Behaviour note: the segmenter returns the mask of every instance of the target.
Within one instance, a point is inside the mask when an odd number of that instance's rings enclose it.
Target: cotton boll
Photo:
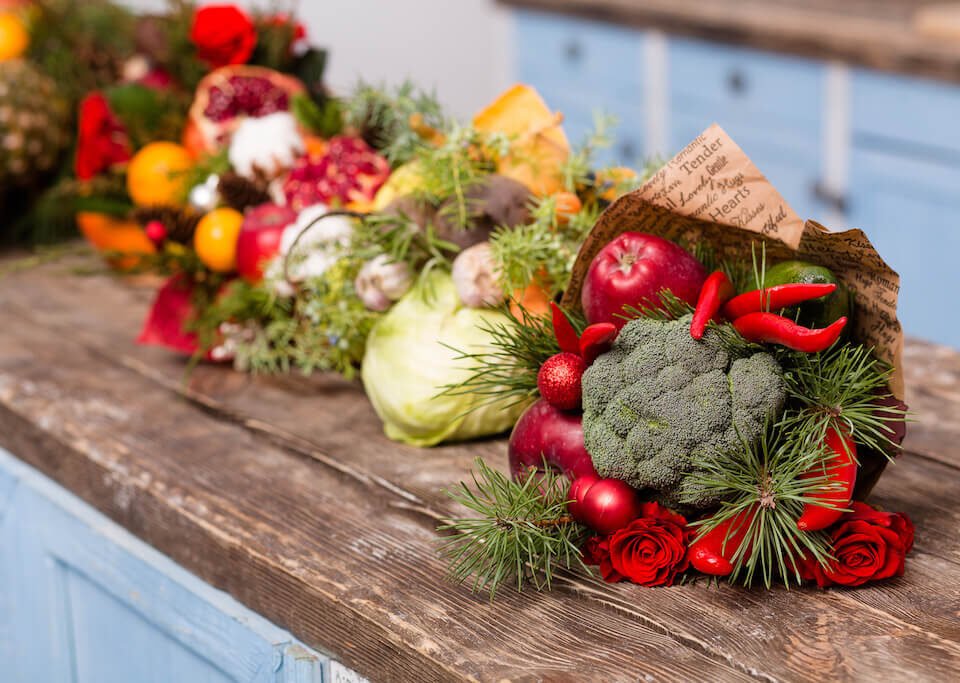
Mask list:
[[[271,178],[292,167],[295,161],[305,150],[305,145],[294,118],[289,112],[279,112],[256,118],[251,117],[243,120],[231,138],[228,155],[229,160],[235,171],[241,175],[250,178],[254,177],[258,172]]]
[[[467,306],[475,308],[496,306],[505,300],[505,295],[499,283],[496,265],[489,242],[481,242],[461,252],[454,261],[452,267],[452,278],[461,301]]]
[[[353,229],[352,221],[347,216],[332,216],[319,219],[331,210],[325,205],[316,204],[302,210],[295,221],[286,228],[281,238],[278,256],[267,268],[264,276],[278,294],[285,296],[293,295],[292,289],[284,276],[284,262],[289,258],[287,274],[292,282],[299,282],[311,278],[320,277],[343,256],[349,244]]]

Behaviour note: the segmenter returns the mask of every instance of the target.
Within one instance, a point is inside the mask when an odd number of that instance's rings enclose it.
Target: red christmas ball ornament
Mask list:
[[[161,221],[157,220],[151,220],[144,226],[144,232],[154,245],[158,247],[166,240],[168,233],[167,229]]]
[[[586,368],[583,358],[576,354],[568,352],[562,352],[551,357],[544,362],[538,373],[537,384],[541,397],[554,406],[562,410],[581,410],[582,388],[581,384],[582,376]]]
[[[621,480],[609,478],[603,478],[593,475],[587,475],[576,479],[571,483],[568,510],[575,519],[601,534],[609,534],[624,527],[640,515],[640,504],[633,488]]]

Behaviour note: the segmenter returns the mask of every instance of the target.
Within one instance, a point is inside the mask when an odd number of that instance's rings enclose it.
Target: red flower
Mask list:
[[[686,570],[689,564],[686,555],[690,534],[683,517],[664,508],[655,503],[644,503],[641,507],[641,516],[606,538],[595,537],[588,540],[583,550],[585,564],[599,564],[601,574],[607,582],[616,582],[625,578],[644,586],[672,585],[677,575]]]
[[[131,156],[130,144],[124,126],[110,109],[108,101],[101,92],[95,91],[88,94],[81,102],[78,120],[78,137],[75,161],[75,175],[82,180],[88,180],[115,164],[128,161]]]
[[[853,502],[851,512],[845,513],[829,531],[833,547],[832,552],[836,559],[825,568],[809,556],[801,560],[800,571],[804,579],[815,580],[820,588],[832,585],[857,586],[865,583],[904,575],[905,555],[913,548],[914,530],[913,524],[905,514],[881,512],[862,502]]]
[[[256,29],[250,17],[234,5],[211,5],[199,9],[195,12],[189,38],[197,47],[197,56],[213,68],[231,64],[245,64],[251,56],[257,41]]]

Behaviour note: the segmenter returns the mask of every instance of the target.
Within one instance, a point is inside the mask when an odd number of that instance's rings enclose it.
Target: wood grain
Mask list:
[[[831,2],[823,0],[714,0],[707,2],[692,0],[508,0],[500,0],[501,4],[523,8],[556,12],[640,28],[654,28],[671,33],[821,59],[832,59],[888,71],[960,82],[960,43],[915,31],[912,20],[913,12],[924,4],[918,0],[891,0],[844,2]]]
[[[660,590],[608,585],[580,576],[562,576],[553,595],[505,592],[494,605],[442,581],[442,566],[435,557],[434,521],[451,510],[441,490],[462,478],[477,454],[503,468],[503,441],[421,450],[388,443],[358,386],[332,377],[253,378],[215,367],[202,367],[183,385],[183,363],[161,350],[136,347],[132,342],[150,293],[107,277],[74,277],[61,264],[19,273],[0,283],[0,442],[190,569],[312,645],[328,649],[349,666],[378,680],[476,678],[641,677],[671,680],[730,679],[805,680],[815,671],[823,678],[914,680],[950,678],[960,673],[960,547],[955,534],[960,522],[960,442],[938,439],[935,424],[955,425],[960,401],[927,401],[933,416],[915,424],[910,439],[926,445],[924,455],[908,454],[880,480],[874,500],[911,513],[918,525],[917,548],[904,579],[857,591],[748,591],[727,587],[686,586]],[[908,401],[915,376],[936,385],[939,397],[958,391],[951,375],[907,365]],[[944,368],[957,368],[956,354],[911,341],[919,359],[935,350]]]

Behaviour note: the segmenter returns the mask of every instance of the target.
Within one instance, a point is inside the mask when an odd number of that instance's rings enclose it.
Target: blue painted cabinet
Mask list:
[[[259,617],[222,592],[214,590],[67,492],[0,449],[0,680],[4,683],[219,683],[224,682],[317,683],[333,679],[330,660],[295,641],[290,634]]]

